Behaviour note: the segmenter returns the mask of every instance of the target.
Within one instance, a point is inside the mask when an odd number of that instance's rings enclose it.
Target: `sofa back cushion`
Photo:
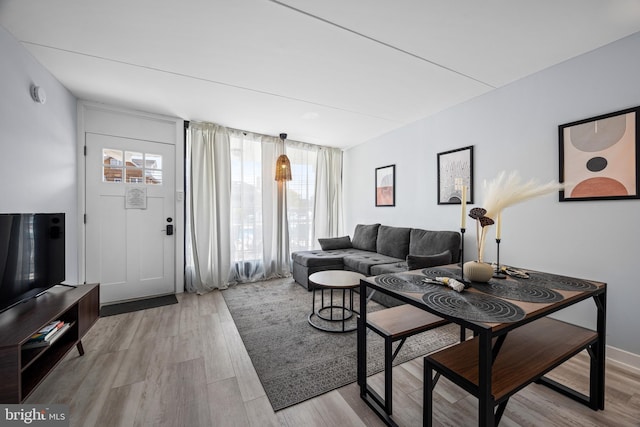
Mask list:
[[[348,249],[353,247],[349,236],[341,236],[343,237],[325,238],[318,238],[318,241],[323,251],[342,249]]]
[[[376,252],[376,243],[378,232],[380,225],[379,223],[367,225],[361,224],[356,225],[352,242],[352,247],[358,249]]]
[[[406,262],[408,270],[414,270],[424,268],[428,268],[451,263],[451,252],[447,250],[441,253],[432,255],[413,255],[411,254],[407,255]]]
[[[459,261],[460,241],[460,233],[453,231],[434,231],[418,229],[412,229],[410,234],[409,253],[413,255],[430,255],[439,254],[447,250],[451,252],[451,262],[455,263]]]
[[[409,247],[411,228],[395,227],[381,225],[378,230],[376,246],[375,250],[377,253],[404,260],[409,253]]]

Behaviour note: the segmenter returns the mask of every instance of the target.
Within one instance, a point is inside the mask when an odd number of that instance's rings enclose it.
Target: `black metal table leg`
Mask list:
[[[598,340],[595,346],[595,357],[591,357],[590,376],[590,398],[592,408],[603,410],[605,401],[604,397],[605,393],[605,365],[606,333],[606,292],[603,292],[593,297],[597,307],[597,326]]]
[[[389,416],[392,414],[392,367],[393,369],[392,363],[393,359],[392,352],[392,343],[391,339],[385,339],[384,349],[385,355],[385,359],[384,374],[385,378],[384,383],[385,390],[384,392],[385,406],[385,410]]]
[[[334,319],[333,312],[333,289],[330,289],[330,313],[329,317],[331,321],[332,320]]]
[[[346,310],[345,301],[345,294],[346,290],[344,289],[342,289],[342,308],[343,306],[342,312],[342,316],[344,320]],[[344,333],[345,329],[345,322],[343,319],[342,326],[342,330]]]
[[[357,330],[357,371],[358,383],[360,386],[360,396],[365,399],[366,395],[367,386],[366,381],[366,301],[366,295],[367,287],[365,283],[361,281],[360,286],[359,301],[360,299],[360,312],[358,317]]]
[[[493,427],[495,424],[494,409],[495,405],[492,396],[492,386],[491,382],[493,357],[492,352],[491,330],[484,330],[479,335],[479,347],[478,351],[479,361],[478,369],[479,401],[479,427]]]
[[[425,356],[423,364],[424,365],[423,382],[423,427],[432,427],[433,398],[433,387],[434,389],[433,372],[432,367]]]

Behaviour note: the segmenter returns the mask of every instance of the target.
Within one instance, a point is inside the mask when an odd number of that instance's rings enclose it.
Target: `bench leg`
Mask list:
[[[424,370],[423,393],[423,426],[428,427],[432,427],[433,397],[433,393],[434,383],[432,375],[432,369],[425,357],[424,362]]]
[[[392,340],[389,338],[385,338],[385,400],[385,411],[388,415],[392,415],[392,363],[393,359],[392,348]]]

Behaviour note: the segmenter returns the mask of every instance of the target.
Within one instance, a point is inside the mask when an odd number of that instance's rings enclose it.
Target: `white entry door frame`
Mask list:
[[[166,259],[164,263],[173,263],[173,284],[168,293],[180,293],[184,291],[184,121],[177,118],[142,112],[86,101],[78,101],[78,216],[81,220],[78,226],[78,255],[79,277],[81,281],[87,282],[87,227],[83,220],[87,212],[87,172],[85,164],[85,153],[88,139],[96,139],[96,135],[102,135],[109,138],[157,143],[161,146],[170,145],[175,157],[173,170],[175,193],[169,197],[174,207],[172,214],[173,234],[169,240],[173,243],[172,259]],[[163,223],[161,229],[167,225]]]
[[[175,160],[174,145],[86,132],[85,139],[87,148],[85,158],[86,182],[86,282],[101,284],[100,297],[102,304],[174,293],[175,285],[174,243],[175,189],[174,170]]]

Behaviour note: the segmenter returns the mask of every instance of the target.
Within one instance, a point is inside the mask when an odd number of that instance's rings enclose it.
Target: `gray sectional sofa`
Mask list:
[[[357,224],[352,239],[348,236],[334,238],[318,239],[322,250],[300,251],[292,253],[292,269],[293,277],[296,282],[309,290],[313,289],[308,280],[309,275],[319,271],[330,270],[346,270],[355,271],[368,276],[399,272],[459,262],[460,246],[460,233],[453,231],[434,231],[412,228],[388,226],[377,224]]]

